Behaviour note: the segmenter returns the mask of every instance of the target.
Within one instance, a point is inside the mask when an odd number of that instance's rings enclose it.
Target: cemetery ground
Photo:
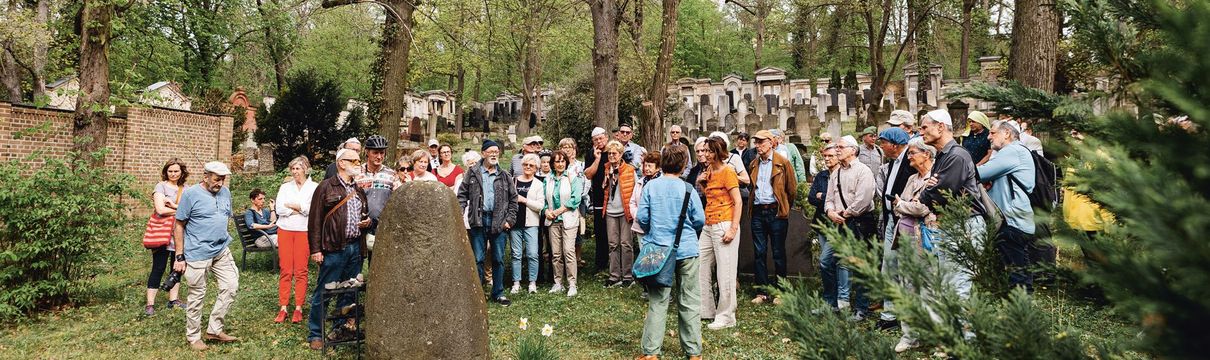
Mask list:
[[[150,265],[147,253],[138,242],[140,234],[132,230],[121,244],[102,256],[103,260],[84,293],[84,300],[72,307],[46,311],[17,322],[0,324],[0,358],[198,358],[184,342],[184,310],[163,310],[164,293],[157,300],[157,313],[149,318],[142,315],[146,274]],[[603,275],[582,271],[577,298],[545,293],[550,285],[540,286],[540,293],[510,295],[514,305],[506,308],[488,303],[492,355],[498,358],[515,358],[516,345],[522,337],[538,337],[543,324],[550,324],[555,331],[547,341],[555,346],[561,359],[627,359],[639,355],[639,342],[646,305],[638,286],[627,289],[605,289]],[[277,307],[277,274],[267,253],[250,254],[247,268],[241,268],[239,292],[227,318],[227,330],[242,341],[232,344],[213,344],[204,357],[251,359],[286,359],[321,358],[320,353],[307,349],[305,324],[272,323]],[[751,276],[741,276],[737,327],[717,331],[703,330],[705,357],[724,359],[794,359],[798,345],[785,339],[784,324],[774,306],[749,304],[753,292]],[[1039,305],[1058,319],[1059,325],[1070,325],[1084,331],[1083,336],[1099,340],[1133,335],[1125,333],[1128,327],[1108,309],[1077,296],[1074,283],[1040,289],[1034,296]],[[683,356],[676,336],[665,336],[664,355],[673,359]],[[217,290],[212,278],[203,314],[203,325]],[[900,356],[905,359],[928,358],[931,351],[921,349]],[[355,357],[352,348],[340,348],[330,355],[340,358]],[[897,339],[898,331],[882,332],[871,329],[869,335]],[[811,289],[818,289],[818,277],[812,276],[803,279]],[[1075,259],[1079,250],[1065,249],[1063,259]],[[312,264],[308,293],[314,286],[317,270]],[[528,318],[528,331],[519,329],[519,319]],[[668,329],[676,329],[675,314],[669,316]],[[592,254],[592,241],[585,241],[584,254]],[[443,296],[440,288],[434,288],[431,296]],[[860,325],[873,328],[873,320]],[[238,244],[233,244],[233,250],[239,255]]]

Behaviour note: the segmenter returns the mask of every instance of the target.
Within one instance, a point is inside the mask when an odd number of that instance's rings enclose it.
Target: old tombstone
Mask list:
[[[809,110],[809,106],[803,105],[793,106],[793,116],[789,119],[793,119],[795,121],[787,121],[787,131],[801,135],[808,139],[813,134],[810,130],[809,120],[811,116],[811,111]]]
[[[826,127],[827,131],[835,137],[839,137],[841,133],[841,116],[842,114],[837,106],[828,106],[825,115],[827,125]]]
[[[452,191],[439,182],[409,182],[393,192],[384,210],[379,226],[367,283],[365,331],[367,356],[372,359],[485,359],[489,357],[488,319],[485,298],[479,284],[472,252],[465,231],[448,231],[463,228],[458,204]],[[441,296],[433,296],[434,289],[440,289]],[[434,216],[413,216],[422,213]]]
[[[739,128],[737,123],[735,113],[731,113],[727,114],[723,117],[722,127],[724,132],[731,134],[738,132]]]
[[[748,113],[745,118],[745,122],[749,127],[754,126],[758,129],[769,129],[763,126],[761,122],[761,117],[755,114]],[[755,133],[750,131],[749,134],[753,134]]]
[[[745,127],[745,132],[746,132],[750,135],[754,135],[757,131],[761,130],[759,124],[755,123],[748,123]]]
[[[812,137],[819,135],[822,131],[822,123],[820,118],[816,117],[813,112],[810,116],[809,120],[805,121],[807,124],[809,133],[808,134]]]
[[[705,120],[705,129],[707,133],[721,130],[718,119],[713,117],[712,117]]]
[[[408,140],[413,141],[421,141],[424,133],[424,129],[421,124],[421,120],[417,117],[413,117],[410,121],[408,127]]]
[[[962,134],[968,125],[968,117],[970,105],[960,99],[954,99],[953,101],[947,104],[947,109],[951,116],[954,127],[955,134]]]
[[[697,127],[704,128],[708,126],[708,122],[712,120],[717,121],[714,111],[713,107],[708,105],[703,105],[701,111],[700,122]]]
[[[680,126],[683,128],[693,127],[697,120],[697,114],[692,110],[685,110],[682,115]]]

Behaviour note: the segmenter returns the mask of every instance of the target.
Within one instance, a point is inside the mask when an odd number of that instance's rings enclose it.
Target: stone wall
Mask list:
[[[151,107],[120,109],[112,116],[108,130],[108,147],[112,150],[106,159],[106,166],[114,170],[131,174],[138,180],[136,186],[149,189],[160,180],[160,169],[167,160],[174,157],[182,158],[192,174],[190,182],[198,181],[202,163],[215,160],[230,162],[233,120],[230,116]],[[36,108],[0,102],[0,161],[22,159],[38,151],[54,157],[62,157],[71,149],[73,112],[68,111]],[[21,160],[31,167],[39,165],[41,161]]]

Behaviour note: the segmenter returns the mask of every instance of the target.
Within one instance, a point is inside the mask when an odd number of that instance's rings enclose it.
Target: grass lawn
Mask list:
[[[150,258],[131,233],[130,240],[102,256],[104,260],[90,285],[85,301],[74,307],[45,312],[20,322],[0,324],[0,358],[195,358],[184,342],[183,310],[160,311],[152,317],[142,317],[144,286]],[[501,358],[512,358],[520,336],[536,336],[543,323],[554,326],[554,334],[550,339],[564,359],[622,359],[636,356],[647,302],[639,297],[639,288],[604,290],[602,275],[585,274],[580,277],[580,295],[574,298],[544,292],[550,286],[543,286],[537,295],[517,294],[511,307],[489,306],[492,353]],[[234,345],[216,345],[204,353],[206,357],[257,359],[278,358],[320,358],[320,353],[306,349],[304,324],[275,324],[277,273],[266,254],[251,254],[247,269],[241,269],[240,293],[227,318],[227,331],[243,340]],[[782,325],[773,306],[748,304],[752,291],[749,279],[742,278],[737,327],[720,331],[703,330],[705,355],[714,358],[741,359],[792,359],[796,344],[783,341]],[[1102,340],[1132,334],[1110,311],[1069,297],[1065,290],[1043,289],[1035,296],[1041,305],[1060,319],[1060,324],[1083,328],[1085,337]],[[665,336],[664,353],[672,359],[684,356],[675,337]],[[208,313],[216,291],[212,280],[205,309]],[[520,318],[529,318],[530,329],[524,333],[517,326]],[[898,332],[871,332],[871,336],[897,338]],[[905,354],[902,358],[923,358],[929,356],[922,352]],[[335,352],[336,357],[351,357],[353,353],[348,349]],[[669,318],[668,329],[675,329],[675,315]],[[807,281],[817,288],[818,280],[810,277]]]

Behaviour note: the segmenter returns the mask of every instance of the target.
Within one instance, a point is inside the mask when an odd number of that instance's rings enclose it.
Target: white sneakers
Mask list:
[[[550,293],[559,293],[564,291],[565,289],[561,284],[557,283],[547,292]]]
[[[520,290],[520,286],[519,282],[515,282],[512,286],[510,290],[510,293],[513,294],[517,294]]]
[[[715,321],[707,325],[708,330],[718,330],[733,327],[737,324],[734,323],[726,324]]]
[[[536,283],[531,282],[528,287],[528,293],[533,294],[537,292],[537,287]]]
[[[841,311],[849,309],[850,305],[850,302],[846,300],[838,300],[837,302],[838,306],[838,310],[842,310]]]
[[[569,297],[573,297],[578,294],[577,287],[573,285],[568,289],[567,296]]]
[[[918,342],[904,334],[899,340],[899,342],[895,345],[894,350],[897,353],[902,353],[918,346]]]

